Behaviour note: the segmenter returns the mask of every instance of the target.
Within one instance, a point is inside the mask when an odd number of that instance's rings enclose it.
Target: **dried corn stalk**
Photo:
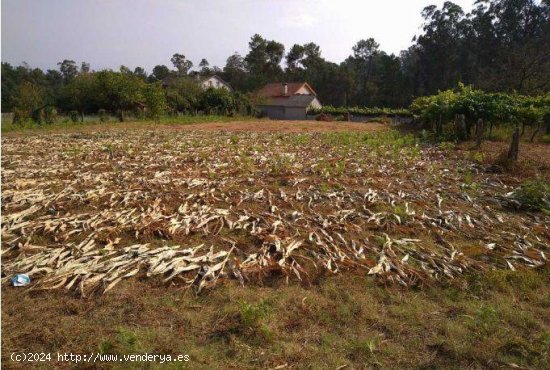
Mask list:
[[[276,273],[297,280],[307,280],[322,269],[334,273],[349,271],[406,286],[432,281],[459,278],[464,272],[489,268],[512,269],[541,266],[549,261],[550,216],[512,212],[502,205],[510,191],[497,177],[459,158],[454,169],[445,168],[444,154],[436,148],[422,148],[420,155],[382,143],[374,154],[368,145],[342,146],[333,144],[330,137],[314,134],[299,136],[305,143],[273,133],[242,133],[234,145],[226,133],[176,132],[166,133],[141,130],[132,133],[115,131],[87,134],[72,134],[2,138],[2,252],[3,282],[16,273],[28,273],[34,280],[33,290],[63,288],[85,295],[112,290],[121,280],[138,275],[189,286],[199,291],[213,286],[223,278],[234,278],[242,283]],[[462,182],[462,168],[476,173],[478,188],[474,191]]]

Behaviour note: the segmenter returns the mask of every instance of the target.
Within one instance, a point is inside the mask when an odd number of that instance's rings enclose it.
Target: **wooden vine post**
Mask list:
[[[462,141],[466,140],[467,137],[466,132],[466,127],[465,116],[462,114],[457,114],[455,117],[455,123],[456,137],[458,141]]]
[[[516,126],[516,127],[512,136],[512,139],[508,155],[508,159],[511,160],[517,161],[518,160],[519,152],[519,148],[520,132],[519,127]]]
[[[483,137],[484,127],[484,123],[482,119],[481,118],[477,120],[476,127],[476,147],[480,149],[481,145]]]

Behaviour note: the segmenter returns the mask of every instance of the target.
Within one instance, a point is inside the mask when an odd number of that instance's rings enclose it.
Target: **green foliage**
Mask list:
[[[533,97],[514,94],[492,93],[486,93],[460,83],[457,89],[441,91],[436,95],[426,96],[415,99],[409,108],[413,115],[429,123],[435,123],[440,119],[444,122],[450,122],[456,114],[464,114],[468,122],[474,122],[478,119],[497,124],[508,123],[537,124],[541,122],[545,113],[550,111],[550,101],[549,94]]]
[[[107,118],[107,113],[105,109],[99,109],[98,112],[98,116],[100,121],[103,122],[107,121],[108,117]]]
[[[218,114],[229,115],[236,110],[236,103],[234,95],[226,89],[220,89],[208,88],[201,94],[199,100],[198,105],[199,109],[209,114]]]
[[[119,73],[111,71],[101,71],[96,73],[98,85],[105,108],[110,108],[111,111],[124,110],[130,110],[135,108],[137,104],[143,101],[143,91],[146,83],[138,77],[131,74]]]
[[[373,107],[375,108],[361,107],[335,107],[328,105],[323,107],[320,109],[312,109],[308,111],[308,114],[315,115],[321,114],[321,113],[333,115],[341,115],[345,116],[348,112],[353,115],[364,116],[389,117],[412,117],[412,114],[406,109],[399,109],[381,108]]]
[[[542,211],[546,213],[550,213],[550,184],[543,180],[532,180],[524,183],[517,189],[513,192],[513,198],[519,203],[521,208],[537,211]]]
[[[106,98],[102,93],[99,87],[97,75],[90,73],[81,73],[70,79],[70,80],[61,90],[59,100],[60,107],[70,110],[77,110],[81,112],[85,111],[90,112],[95,111],[96,106],[103,104]]]
[[[54,107],[50,106],[46,106],[44,109],[44,121],[48,124],[53,124],[56,120],[58,117],[58,113],[56,109]]]
[[[145,86],[144,91],[145,104],[147,109],[146,113],[147,117],[157,120],[159,120],[166,110],[166,100],[165,95],[160,84],[149,84]]]
[[[39,109],[43,108],[45,101],[45,94],[44,89],[40,86],[31,82],[23,82],[19,87],[14,98],[14,111],[15,115],[14,120],[17,124],[29,118],[33,118],[34,122],[41,123],[40,115],[37,115]]]
[[[73,110],[69,112],[69,116],[72,122],[75,123],[79,121],[79,115],[77,111],[75,110]]]
[[[265,300],[261,300],[258,304],[253,304],[245,302],[241,302],[240,307],[240,319],[244,326],[249,327],[255,327],[260,325],[261,321],[267,317],[272,311],[272,307],[271,303]]]
[[[415,118],[432,128],[435,133],[435,138],[441,140],[466,140],[472,137],[472,132],[479,119],[482,123],[482,135],[491,139],[508,140],[511,136],[512,125],[533,126],[540,128],[543,122],[543,118],[550,112],[550,101],[549,94],[534,97],[515,94],[493,93],[486,93],[460,83],[457,89],[441,91],[437,95],[426,96],[415,99],[409,108]],[[464,124],[461,123],[461,116],[464,116]]]
[[[190,113],[194,113],[197,109],[199,98],[202,92],[202,89],[195,79],[181,77],[171,80],[165,90],[167,103],[170,111],[174,113],[179,112]]]

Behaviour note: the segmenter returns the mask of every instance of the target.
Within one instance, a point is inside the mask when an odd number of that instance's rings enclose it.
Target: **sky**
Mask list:
[[[52,70],[62,59],[71,59],[79,63],[86,61],[96,70],[107,68],[118,69],[121,64],[131,68],[142,65],[149,73],[157,63],[171,66],[170,59],[174,53],[182,53],[196,65],[205,57],[211,64],[223,67],[227,58],[236,51],[245,56],[248,50],[248,42],[253,34],[258,33],[269,40],[273,39],[284,44],[287,52],[294,43],[314,42],[321,46],[322,56],[327,60],[339,63],[350,55],[352,47],[358,40],[373,37],[380,43],[380,48],[389,53],[398,53],[411,45],[413,36],[421,33],[421,10],[431,4],[441,6],[445,0],[1,0],[1,60],[16,65],[26,62],[33,67]],[[467,11],[471,10],[474,0],[453,0]]]

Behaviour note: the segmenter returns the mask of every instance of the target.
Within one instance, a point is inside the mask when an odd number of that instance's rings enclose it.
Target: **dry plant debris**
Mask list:
[[[284,134],[272,133],[176,132],[141,130],[123,132],[114,130],[90,133],[3,137],[2,142],[2,282],[17,273],[27,273],[33,280],[32,289],[68,289],[84,296],[110,291],[120,280],[134,276],[154,277],[200,291],[215,285],[222,278],[237,278],[242,284],[275,276],[309,282],[321,274],[345,272],[374,276],[382,282],[408,286],[458,278],[469,270],[537,267],[549,262],[550,216],[540,213],[516,212],[506,207],[512,190],[500,178],[454,152],[435,147],[422,147],[396,133],[328,133]]]

